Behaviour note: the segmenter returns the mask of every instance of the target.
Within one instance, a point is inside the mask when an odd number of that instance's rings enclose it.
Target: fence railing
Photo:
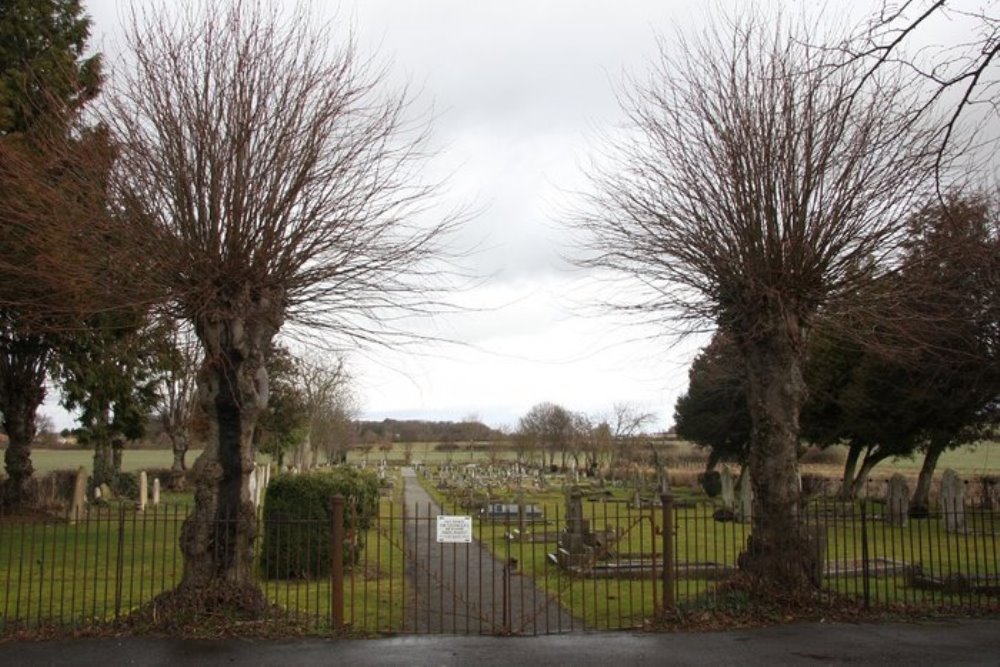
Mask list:
[[[709,608],[722,603],[717,585],[735,572],[751,528],[714,504],[675,501],[666,513],[659,503],[643,506],[592,497],[568,513],[562,503],[536,506],[537,513],[491,513],[433,506],[407,507],[383,499],[378,516],[362,531],[350,506],[343,507],[343,539],[333,535],[329,516],[315,520],[260,519],[256,576],[280,617],[321,632],[345,627],[362,632],[545,633],[636,627],[666,607]],[[125,504],[92,508],[86,517],[74,522],[39,516],[0,517],[0,634],[27,626],[78,627],[122,619],[179,583],[183,566],[178,541],[188,506],[161,506],[141,512]],[[827,500],[811,503],[801,517],[807,530],[818,539],[821,589],[833,600],[855,600],[866,607],[993,608],[1000,604],[1000,513],[968,507],[919,519],[891,517],[883,504],[872,500],[841,503]],[[439,515],[470,516],[470,542],[441,542],[435,532]],[[264,549],[287,552],[280,568]]]

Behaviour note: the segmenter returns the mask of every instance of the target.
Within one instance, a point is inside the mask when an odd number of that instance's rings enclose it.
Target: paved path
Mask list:
[[[405,535],[407,559],[407,610],[405,616],[405,631],[422,633],[485,634],[545,634],[583,630],[581,622],[573,618],[555,601],[534,585],[533,580],[504,567],[506,560],[495,559],[486,546],[476,539],[470,544],[438,544],[436,537],[436,516],[443,512],[422,487],[411,468],[404,468]]]
[[[285,666],[292,665],[473,665],[480,667],[520,665],[599,666],[685,665],[715,667],[851,665],[857,666],[916,665],[1000,665],[1000,619],[987,619],[881,624],[810,623],[749,630],[669,634],[591,633],[536,637],[428,636],[370,640],[336,640],[308,639],[273,641],[225,640],[220,641],[140,638],[85,639],[32,643],[0,643],[0,665],[44,665],[73,667],[135,665],[145,667],[194,665]]]

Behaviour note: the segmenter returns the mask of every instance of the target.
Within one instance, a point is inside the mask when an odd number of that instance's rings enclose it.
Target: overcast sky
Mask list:
[[[613,92],[624,71],[640,72],[656,48],[656,35],[697,28],[704,20],[704,2],[646,0],[510,0],[490,3],[465,0],[344,0],[338,17],[353,23],[363,49],[390,63],[392,82],[409,82],[415,92],[415,110],[433,109],[433,144],[439,152],[428,167],[430,174],[452,174],[443,198],[476,211],[460,239],[481,246],[471,261],[478,274],[491,277],[457,299],[478,311],[436,318],[433,330],[462,344],[350,357],[364,417],[458,419],[474,414],[491,425],[516,427],[517,419],[537,402],[551,401],[598,418],[618,402],[630,402],[657,415],[659,428],[670,426],[676,397],[686,389],[689,360],[706,339],[659,339],[583,308],[591,293],[585,279],[560,261],[571,243],[563,224],[578,199],[572,193],[585,187],[584,170],[598,144],[598,134],[623,122]],[[120,33],[116,0],[85,0],[83,4],[94,20],[92,43],[113,61]],[[334,2],[315,2],[316,11],[334,16]]]

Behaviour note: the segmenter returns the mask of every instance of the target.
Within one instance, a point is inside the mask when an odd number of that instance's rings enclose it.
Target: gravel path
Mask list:
[[[436,539],[436,516],[443,512],[422,487],[411,468],[403,468],[404,489],[407,592],[406,631],[421,633],[472,634],[546,634],[584,630],[581,620],[572,618],[557,602],[536,586],[531,578],[517,573],[516,567],[504,568],[508,558],[496,559],[478,539],[469,544],[439,544]],[[510,558],[541,552],[543,545],[511,544]],[[496,526],[497,535],[502,534],[503,526]],[[556,576],[554,567],[550,575]]]

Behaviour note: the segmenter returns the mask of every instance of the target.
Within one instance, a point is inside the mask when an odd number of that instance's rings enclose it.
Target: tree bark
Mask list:
[[[910,502],[909,512],[911,516],[927,516],[930,511],[930,505],[929,496],[935,470],[941,455],[947,447],[949,440],[945,437],[932,437],[928,445],[918,478],[915,490]]]
[[[839,500],[850,500],[856,497],[853,491],[853,485],[855,477],[855,473],[862,449],[862,445],[855,442],[851,442],[844,468],[841,487],[837,496]]]
[[[754,504],[751,534],[746,551],[740,558],[741,567],[765,585],[768,590],[803,591],[809,587],[815,568],[807,539],[800,521],[800,496],[798,472],[799,416],[806,389],[802,375],[800,350],[784,328],[772,327],[778,333],[741,341],[747,369],[748,399],[752,425],[752,445],[749,458]]]
[[[171,434],[170,437],[172,447],[173,459],[171,470],[174,473],[183,473],[187,468],[185,458],[189,447],[189,443],[187,437],[183,435]]]
[[[875,453],[868,451],[856,476],[852,483],[851,490],[851,498],[857,498],[865,487],[872,471],[878,463],[888,458],[888,455]]]
[[[205,587],[251,592],[255,600],[241,599],[239,604],[252,606],[264,600],[254,576],[253,547],[257,531],[256,517],[249,493],[249,475],[254,466],[252,434],[260,412],[266,407],[268,392],[265,356],[270,340],[279,328],[283,312],[281,302],[265,299],[243,301],[242,308],[226,309],[241,315],[223,318],[206,316],[196,322],[196,331],[205,348],[206,356],[198,376],[198,400],[207,415],[208,433],[205,450],[193,464],[192,475],[195,491],[195,509],[182,528],[181,547],[184,558],[184,574],[179,590],[195,593]]]
[[[33,474],[33,466],[31,460],[31,447],[35,434],[35,415],[45,396],[45,369],[49,354],[49,349],[38,340],[32,338],[7,342],[8,348],[0,358],[0,411],[8,441],[4,457],[7,479],[3,486],[3,504],[11,510],[25,506],[29,501],[27,485]]]

